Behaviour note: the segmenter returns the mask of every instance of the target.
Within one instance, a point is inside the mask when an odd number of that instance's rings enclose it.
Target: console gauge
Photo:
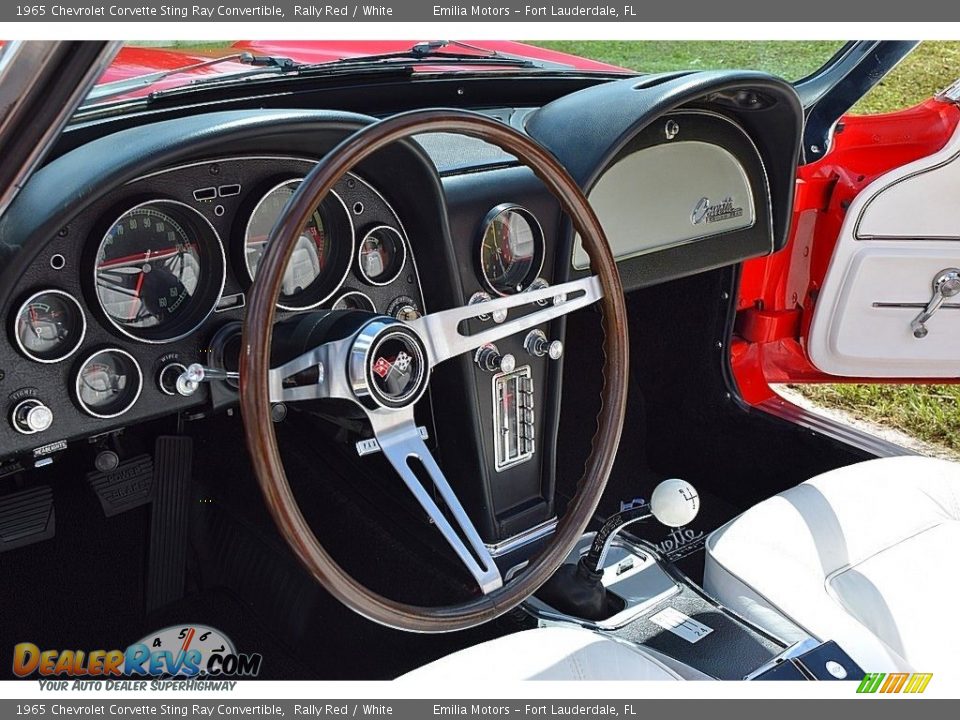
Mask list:
[[[214,227],[197,211],[181,203],[168,200],[156,200],[137,205],[123,214],[112,224],[99,245],[94,272],[97,299],[108,320],[125,335],[148,342],[164,342],[179,339],[193,332],[212,312],[221,295],[225,279],[225,255]]]
[[[136,403],[142,389],[143,377],[141,369],[134,357],[125,351],[118,349],[104,349],[91,355],[80,365],[75,382],[75,397],[81,408],[91,416],[99,418],[114,418],[126,412]]]
[[[345,205],[336,193],[330,192],[321,204],[313,211],[294,249],[284,274],[278,308],[289,310],[300,310],[314,308],[330,298],[344,282],[349,271],[354,243],[352,220]],[[269,190],[258,202],[247,224],[245,235],[244,257],[250,280],[254,279],[274,225],[303,180],[295,179],[283,182]]]
[[[375,313],[376,309],[374,303],[369,296],[359,291],[351,290],[340,296],[332,306],[332,310],[361,310]]]
[[[82,343],[86,330],[86,319],[79,303],[70,293],[53,289],[34,293],[21,305],[15,317],[14,335],[19,349],[27,357],[38,362],[49,363],[61,361],[75,352]]]
[[[480,266],[484,282],[491,291],[501,296],[522,292],[536,279],[542,267],[544,255],[544,238],[542,230],[535,216],[524,208],[513,205],[501,205],[492,209],[485,219],[481,233]]]
[[[359,270],[363,278],[370,284],[380,286],[388,284],[397,278],[403,268],[406,252],[405,244],[401,235],[397,230],[389,226],[377,226],[368,232],[361,243],[358,256]]]

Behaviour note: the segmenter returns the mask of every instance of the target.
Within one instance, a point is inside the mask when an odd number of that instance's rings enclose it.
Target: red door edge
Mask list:
[[[734,333],[730,346],[732,372],[742,397],[750,404],[758,404],[774,396],[770,383],[874,382],[878,379],[843,378],[822,373],[810,361],[804,344],[819,290],[825,276],[847,209],[855,196],[878,177],[898,167],[934,153],[944,147],[960,121],[960,109],[955,104],[932,99],[917,106],[897,112],[877,115],[847,115],[838,124],[831,149],[820,161],[799,168],[790,237],[786,246],[775,254],[743,263]],[[900,379],[889,382],[915,383],[928,381]]]

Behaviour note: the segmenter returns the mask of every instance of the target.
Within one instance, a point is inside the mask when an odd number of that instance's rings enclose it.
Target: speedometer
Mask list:
[[[346,207],[338,195],[331,191],[321,204],[311,214],[296,243],[283,277],[278,308],[289,310],[301,310],[316,307],[333,295],[345,280],[350,268],[354,241],[352,221]],[[258,202],[247,223],[244,245],[244,259],[251,281],[255,278],[258,266],[266,249],[272,228],[301,183],[300,178],[282,182],[269,190]]]
[[[124,334],[148,342],[163,342],[181,338],[195,330],[212,312],[221,294],[225,278],[225,260],[223,248],[213,226],[197,211],[178,202],[167,200],[156,200],[137,205],[123,214],[110,226],[99,246],[94,270],[97,298],[107,319]]]
[[[480,267],[484,282],[491,291],[502,296],[524,291],[537,277],[542,267],[544,255],[544,237],[538,221],[527,209],[513,205],[502,205],[494,208],[488,214],[482,227],[480,245]]]

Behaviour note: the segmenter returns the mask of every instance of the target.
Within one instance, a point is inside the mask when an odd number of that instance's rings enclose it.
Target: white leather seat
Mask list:
[[[704,587],[725,605],[785,640],[796,640],[808,634],[824,641],[833,639],[867,672],[898,670],[926,672],[955,666],[960,627],[951,616],[960,593],[957,551],[960,546],[960,464],[926,457],[895,457],[864,462],[826,473],[762,502],[708,536]]]
[[[472,680],[499,682],[515,680],[661,680],[707,679],[702,673],[647,649],[624,643],[585,629],[565,627],[546,627],[511,634],[454,653],[402,676],[400,680],[431,681],[456,681],[468,676]]]

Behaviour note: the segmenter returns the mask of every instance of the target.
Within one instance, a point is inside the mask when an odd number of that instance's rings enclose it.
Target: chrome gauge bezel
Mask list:
[[[129,411],[138,401],[143,389],[144,377],[140,364],[131,353],[116,347],[107,347],[96,351],[85,358],[77,367],[74,380],[74,400],[83,411],[92,417],[100,419],[112,419],[123,415]],[[93,409],[81,399],[80,384],[83,370],[94,358],[107,353],[116,353],[127,357],[132,363],[137,372],[137,378],[138,382],[136,391],[128,404],[118,411],[113,413],[101,413]]]
[[[324,296],[305,304],[292,303],[288,297],[285,302],[278,301],[276,307],[286,311],[295,312],[315,309],[328,301],[339,292],[349,276],[354,255],[353,250],[356,246],[356,232],[352,215],[343,199],[334,189],[327,194],[333,197],[339,205],[347,222],[349,229],[350,250],[346,255],[345,268],[339,280]],[[304,177],[295,177],[279,182],[263,193],[250,212],[244,225],[241,251],[243,255],[243,260],[249,282],[254,282],[255,275],[250,265],[246,250],[251,223],[263,204],[274,192],[291,185],[298,185],[303,182]]]
[[[368,304],[369,308],[367,311],[376,313],[376,306],[371,297],[362,291],[354,290],[348,290],[337,297],[335,301],[331,304],[331,309],[336,310],[358,310],[355,308],[337,308],[336,305],[345,298],[350,297],[360,297]]]
[[[503,203],[490,209],[481,223],[477,237],[477,248],[476,261],[484,288],[499,297],[506,297],[523,292],[541,275],[545,260],[546,253],[545,244],[545,236],[542,226],[534,213],[523,206],[513,203]],[[514,212],[523,216],[527,221],[535,235],[535,253],[534,260],[519,289],[507,292],[498,289],[487,275],[483,260],[483,240],[490,225],[500,216],[508,212]]]
[[[226,254],[222,240],[212,222],[197,209],[183,202],[168,198],[152,198],[128,207],[109,224],[98,244],[92,265],[92,283],[93,293],[100,311],[108,323],[125,337],[148,344],[163,344],[178,341],[190,335],[200,328],[213,313],[222,296],[226,281]],[[101,299],[97,284],[97,262],[110,229],[129,213],[150,205],[169,205],[177,207],[181,211],[185,211],[190,218],[199,218],[202,222],[201,227],[210,234],[205,240],[212,241],[213,251],[208,254],[218,263],[218,268],[206,268],[203,272],[216,272],[212,279],[212,287],[217,290],[205,298],[196,296],[190,302],[201,303],[202,310],[195,310],[196,320],[185,325],[174,334],[155,337],[146,337],[133,331],[117,322],[107,311]]]
[[[16,345],[21,353],[29,360],[45,364],[53,364],[61,362],[73,356],[80,348],[85,338],[87,329],[86,315],[78,299],[67,291],[52,288],[38,291],[32,294],[21,303],[13,317],[13,325],[12,332]],[[74,346],[66,353],[56,358],[41,358],[28,351],[22,342],[18,331],[19,319],[26,307],[32,303],[39,297],[48,294],[55,294],[69,299],[74,305],[79,315],[81,326],[81,331]]]
[[[407,253],[406,240],[403,234],[395,227],[383,223],[370,228],[364,235],[362,239],[358,244],[356,253],[357,271],[364,282],[377,287],[384,287],[394,282],[402,273],[406,264]],[[400,257],[395,272],[385,279],[372,279],[365,271],[361,261],[364,245],[372,233],[386,229],[395,235],[399,248]]]

